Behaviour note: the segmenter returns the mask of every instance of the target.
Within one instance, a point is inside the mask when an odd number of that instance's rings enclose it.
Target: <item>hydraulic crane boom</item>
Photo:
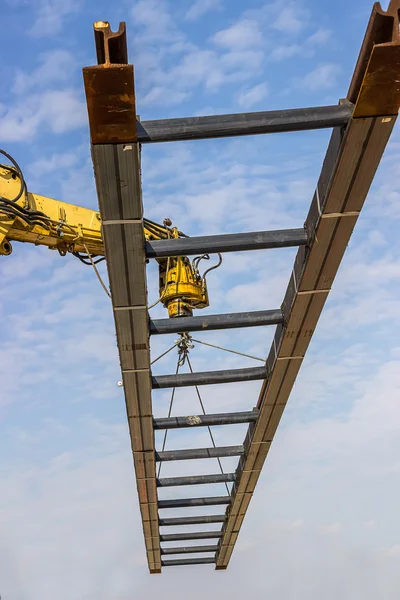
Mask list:
[[[90,209],[66,203],[43,196],[28,192],[22,173],[17,163],[6,153],[1,151],[15,166],[0,165],[0,255],[11,255],[13,241],[26,242],[38,245],[44,245],[64,256],[69,252],[86,264],[95,264],[104,259],[104,248],[100,213]],[[203,308],[208,306],[208,295],[205,275],[201,276],[198,267],[200,260],[209,256],[196,257],[191,263],[188,257],[174,257],[157,259],[159,264],[159,279],[160,301],[167,309],[170,317],[191,316],[194,308]],[[186,237],[167,219],[160,225],[144,218],[144,236],[147,241],[181,237]]]

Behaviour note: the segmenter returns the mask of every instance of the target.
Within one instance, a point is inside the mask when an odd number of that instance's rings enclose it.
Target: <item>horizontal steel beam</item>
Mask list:
[[[206,557],[204,558],[183,559],[169,560],[162,560],[161,565],[166,567],[169,566],[182,566],[186,565],[207,564],[215,564],[215,557]]]
[[[188,317],[158,319],[149,321],[149,331],[151,335],[160,334],[169,334],[185,332],[203,331],[249,327],[283,324],[283,312],[279,309],[271,310],[211,315]]]
[[[177,387],[184,387],[226,383],[250,381],[267,379],[268,375],[266,366],[260,367],[252,367],[248,368],[213,371],[179,374],[153,376],[151,379],[153,389],[159,389]]]
[[[168,534],[160,535],[160,541],[163,542],[179,541],[184,540],[213,539],[222,537],[222,531],[208,531],[210,532],[204,531],[206,532],[192,532],[182,533]]]
[[[289,247],[306,245],[308,242],[308,237],[305,228],[293,229],[231,234],[216,235],[193,237],[184,237],[164,240],[146,241],[145,248],[147,258],[158,258],[180,256],[200,255],[210,253],[221,253]]]
[[[234,482],[236,477],[234,473],[229,473],[225,474],[219,474],[203,475],[189,476],[177,477],[163,478],[157,479],[157,487],[162,487],[183,486],[187,485],[210,484],[230,482]]]
[[[208,506],[226,504],[230,504],[231,500],[231,496],[214,496],[216,497],[194,498],[179,499],[161,500],[158,501],[158,509],[169,508],[191,507],[194,506]]]
[[[204,546],[195,546],[164,548],[161,549],[161,555],[180,554],[200,553],[207,552],[216,552],[219,546],[215,545],[206,545]]]
[[[170,518],[159,518],[159,526],[169,526],[192,525],[202,524],[219,523],[223,523],[226,519],[225,515],[205,515],[201,516],[176,517]]]
[[[321,129],[345,125],[351,117],[353,104],[348,103],[340,105],[257,112],[168,119],[147,121],[137,121],[137,140],[142,143],[147,143],[202,139],[272,133]]]
[[[240,456],[244,455],[244,448],[242,444],[237,446],[231,446],[211,448],[206,448],[182,450],[175,450],[156,452],[156,460],[160,462],[182,460],[200,459],[221,457]]]
[[[247,423],[256,422],[258,417],[259,411],[254,409],[253,411],[226,413],[222,413],[202,415],[196,415],[177,417],[173,417],[157,418],[153,420],[153,426],[154,430],[159,430],[185,428],[205,426],[223,425]]]

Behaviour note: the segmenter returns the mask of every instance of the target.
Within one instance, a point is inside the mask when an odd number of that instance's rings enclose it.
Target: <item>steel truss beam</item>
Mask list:
[[[386,13],[375,4],[346,100],[333,107],[156,121],[138,122],[136,115],[132,65],[127,64],[126,40],[124,25],[114,34],[106,24],[96,24],[96,45],[99,65],[84,69],[93,158],[117,335],[126,403],[149,568],[151,573],[159,573],[162,566],[216,564],[216,570],[227,567],[258,478],[306,351],[395,122],[400,104],[398,77],[400,66],[400,0],[392,0]],[[144,245],[141,193],[139,143],[245,135],[318,128],[333,127],[333,133],[304,229],[172,240]],[[165,319],[150,321],[147,312],[145,258],[207,252],[246,250],[291,245],[300,246],[281,310],[177,319],[167,324]],[[158,500],[155,464],[154,429],[223,425],[233,423],[250,423],[236,473],[226,475],[234,480],[231,496]],[[150,377],[149,330],[152,334],[261,325],[277,324],[276,334],[265,367],[248,369]],[[244,413],[152,419],[151,388],[233,382],[262,379],[263,383],[256,410]],[[199,532],[192,538],[172,533],[167,541],[182,539],[203,539],[212,534],[219,540],[215,558],[161,560],[161,554],[185,549],[160,548],[159,526],[223,523],[221,532]],[[159,518],[158,509],[225,505],[225,515],[207,515],[192,517]],[[164,479],[157,481],[176,485],[196,477]],[[164,453],[165,460],[172,460],[172,450]]]
[[[115,63],[127,60],[125,27],[123,23],[115,35],[106,24],[99,23],[94,27],[98,60],[106,61],[106,66],[102,65],[84,68],[84,78],[91,134],[93,164],[102,223],[102,231],[105,249],[126,405],[148,563],[151,573],[161,573],[161,558],[158,520],[154,438],[152,412],[151,383],[144,239],[143,234],[143,209],[141,193],[140,152],[135,129],[136,119],[132,65]],[[111,65],[107,62],[111,60],[116,61]]]
[[[263,384],[257,406],[260,411],[258,421],[249,427],[245,445],[245,458],[240,461],[232,502],[226,512],[227,519],[223,527],[223,534],[216,557],[216,569],[223,569],[227,567],[259,476],[305,354],[373,179],[396,120],[400,99],[400,92],[395,83],[394,71],[385,62],[390,56],[397,68],[400,63],[399,2],[391,0],[391,17],[383,16],[376,4],[358,65],[350,87],[352,100],[356,95],[357,84],[359,94],[354,113],[357,118],[352,118],[346,128],[334,129],[306,222],[306,228],[310,237],[309,250],[299,249],[292,274],[283,303],[285,325],[278,326],[267,362],[270,378]],[[387,30],[395,33],[390,55],[386,49],[379,60],[372,60],[379,48],[370,41],[388,17]],[[382,68],[389,100],[382,96]],[[377,104],[382,106],[379,118],[375,117]]]

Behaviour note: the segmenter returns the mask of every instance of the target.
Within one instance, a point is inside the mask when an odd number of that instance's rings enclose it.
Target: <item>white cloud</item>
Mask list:
[[[304,49],[301,45],[297,44],[287,45],[277,46],[273,49],[269,56],[270,59],[278,61],[287,59],[302,53]]]
[[[19,70],[16,73],[13,88],[14,93],[18,94],[22,94],[32,90],[32,88],[40,89],[51,84],[59,84],[69,80],[73,71],[76,66],[76,59],[71,53],[65,50],[55,50],[45,53],[40,57],[41,65],[29,73]]]
[[[301,43],[284,44],[275,46],[269,55],[269,59],[277,61],[284,60],[299,55],[305,58],[310,58],[314,56],[317,50],[317,47],[327,42],[330,38],[331,32],[326,29],[318,29],[315,33],[311,35]]]
[[[245,81],[250,79],[261,70],[263,56],[262,52],[252,50],[234,51],[219,53],[213,50],[203,49],[196,49],[188,52],[171,68],[157,75],[157,81],[143,97],[143,102],[154,104],[172,105],[178,103],[192,95],[195,87],[202,87],[207,93],[213,93],[220,89],[223,85]]]
[[[257,22],[252,20],[247,19],[239,21],[230,27],[216,33],[213,37],[213,41],[218,45],[231,50],[240,50],[252,48],[260,46],[263,44],[263,38],[262,33]]]
[[[24,98],[11,108],[0,105],[0,138],[5,141],[24,141],[34,139],[43,126],[49,129],[54,133],[59,134],[81,128],[87,121],[87,113],[85,105],[78,94],[73,90],[68,89],[60,91],[47,91],[41,94],[31,95],[28,106]]]
[[[292,3],[280,10],[276,16],[273,22],[273,27],[279,31],[286,34],[292,34],[297,33],[302,30],[305,26],[304,13],[295,3]]]
[[[338,65],[330,63],[321,65],[306,74],[301,80],[301,86],[310,91],[324,90],[332,88],[336,86],[338,76],[340,69]]]
[[[240,92],[238,99],[238,104],[244,108],[248,108],[254,105],[259,103],[267,97],[268,93],[268,88],[265,82],[246,89]]]
[[[138,0],[133,3],[131,11],[132,19],[136,26],[142,27],[145,31],[143,37],[146,41],[146,44],[157,42],[173,42],[184,38],[180,31],[179,31],[169,10],[170,6],[166,0]]]
[[[166,86],[153,86],[147,94],[142,97],[141,102],[145,105],[157,105],[161,106],[179,104],[190,96],[189,92],[185,91],[173,90],[170,89]]]
[[[330,30],[323,28],[319,28],[316,32],[307,38],[306,42],[309,44],[314,45],[318,45],[326,43],[331,37],[332,32]]]
[[[221,10],[223,6],[222,0],[196,0],[189,9],[186,14],[185,18],[190,21],[194,21],[200,18],[209,12]]]
[[[78,152],[67,152],[63,153],[55,153],[48,157],[36,160],[29,165],[29,171],[42,177],[44,174],[62,170],[63,169],[67,169],[77,164],[79,157]]]
[[[57,34],[61,32],[64,26],[64,22],[69,16],[79,12],[82,5],[76,0],[38,0],[36,8],[36,17],[30,30],[30,34],[35,37],[49,37]]]

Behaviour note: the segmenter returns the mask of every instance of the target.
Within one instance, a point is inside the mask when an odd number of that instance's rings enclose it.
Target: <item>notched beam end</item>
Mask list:
[[[375,3],[370,19],[347,96],[349,100],[355,104],[354,117],[369,117],[391,115],[397,115],[400,107],[400,87],[398,81],[398,76],[400,65],[400,0],[392,0],[387,11],[383,11],[379,3]]]
[[[118,30],[119,31],[113,32],[108,21],[98,21],[93,24],[97,59],[99,65],[104,64],[128,64],[128,58],[126,32],[126,22],[120,22]]]

